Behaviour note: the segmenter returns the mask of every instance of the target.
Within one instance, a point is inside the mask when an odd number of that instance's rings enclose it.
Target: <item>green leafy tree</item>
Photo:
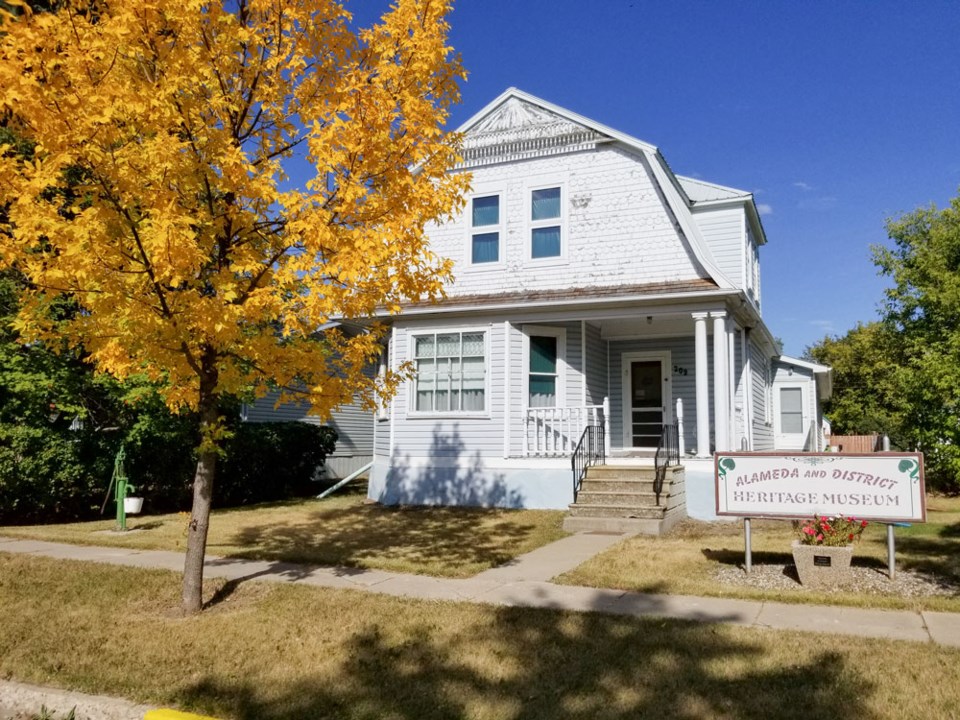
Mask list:
[[[901,359],[895,336],[886,325],[879,322],[859,324],[843,336],[827,336],[806,350],[805,357],[815,362],[831,366],[833,370],[833,394],[823,409],[830,419],[833,432],[840,435],[887,434],[896,447],[905,447],[910,443],[904,425],[905,405],[897,383]]]
[[[888,222],[888,231],[893,242],[892,247],[874,247],[874,259],[882,274],[893,279],[893,286],[886,291],[883,319],[886,329],[895,339],[898,360],[891,376],[905,406],[903,421],[907,444],[924,452],[928,477],[934,485],[952,489],[960,487],[960,321],[960,198],[954,198],[946,209],[922,208]]]

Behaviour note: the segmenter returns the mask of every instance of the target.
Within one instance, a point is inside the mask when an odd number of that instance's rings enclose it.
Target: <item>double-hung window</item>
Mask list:
[[[538,188],[531,191],[530,215],[531,229],[531,259],[537,259],[557,257],[562,256],[562,212],[561,187]]]
[[[556,408],[565,406],[564,374],[565,370],[565,350],[566,334],[564,328],[549,326],[535,326],[529,325],[524,328],[525,340],[524,344],[525,386],[527,408]]]
[[[780,432],[784,434],[790,433],[798,434],[803,432],[803,392],[801,387],[785,387],[780,389]]]
[[[529,395],[529,407],[557,407],[558,371],[558,352],[559,338],[555,336],[545,336],[531,335],[529,339],[529,375],[528,379]]]
[[[486,388],[486,337],[483,331],[418,334],[414,336],[414,359],[416,366],[415,393],[415,411],[420,412],[482,412],[486,410],[485,398]]]
[[[476,196],[471,199],[471,210],[470,223],[471,227],[470,244],[470,264],[496,263],[500,261],[500,197],[497,193],[492,195]]]

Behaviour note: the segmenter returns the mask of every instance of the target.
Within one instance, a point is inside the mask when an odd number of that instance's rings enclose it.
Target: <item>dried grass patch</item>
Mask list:
[[[215,555],[308,564],[369,568],[446,577],[469,577],[562,537],[562,512],[552,511],[425,507],[389,507],[365,503],[362,495],[353,494],[317,500],[306,500],[216,511],[212,514],[207,553]],[[186,513],[129,518],[129,533],[111,533],[113,520],[56,525],[0,527],[0,535],[81,544],[157,550],[185,550]]]
[[[764,718],[853,717],[877,720],[915,716],[919,707],[929,720],[960,716],[960,651],[924,644],[757,630],[730,626],[440,602],[413,601],[356,592],[241,582],[222,603],[195,617],[173,617],[163,604],[176,604],[179,585],[176,573],[0,554],[0,676],[167,705],[227,719],[301,720],[308,718],[425,720],[462,717],[502,720],[550,718],[617,720],[632,718]]]

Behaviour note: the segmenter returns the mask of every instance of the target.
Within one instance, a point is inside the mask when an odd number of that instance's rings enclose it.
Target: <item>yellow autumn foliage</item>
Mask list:
[[[306,388],[315,413],[323,415],[358,392],[368,403],[394,389],[398,377],[371,380],[361,371],[379,352],[378,314],[398,311],[405,301],[439,298],[450,264],[430,253],[423,228],[460,210],[466,177],[445,173],[457,160],[457,138],[442,129],[464,73],[447,41],[449,0],[396,0],[375,26],[358,31],[343,4],[329,0],[242,0],[225,4],[196,0],[77,0],[52,13],[0,12],[0,114],[17,135],[37,144],[29,160],[0,147],[0,204],[7,206],[6,227],[0,229],[0,266],[18,266],[32,285],[17,324],[26,342],[64,338],[85,348],[98,369],[121,378],[143,372],[161,383],[167,404],[194,409],[218,396],[265,390],[267,382]],[[68,319],[50,317],[49,301],[58,294],[72,297],[80,311]],[[341,319],[367,322],[370,331],[354,335],[317,329]]]

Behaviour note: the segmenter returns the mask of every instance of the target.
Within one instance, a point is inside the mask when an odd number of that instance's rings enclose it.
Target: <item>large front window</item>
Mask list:
[[[448,332],[414,336],[414,356],[417,374],[415,384],[415,408],[417,412],[481,412],[485,410],[486,361],[485,356],[485,332]]]

